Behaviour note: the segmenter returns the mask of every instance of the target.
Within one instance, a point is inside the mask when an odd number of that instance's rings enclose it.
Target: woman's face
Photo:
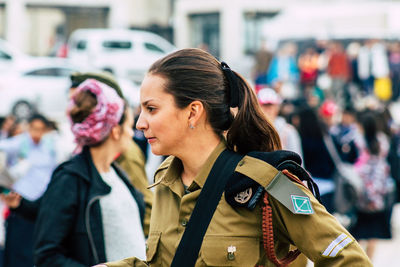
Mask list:
[[[166,80],[158,75],[147,75],[142,82],[140,98],[141,104],[141,112],[136,125],[137,129],[142,130],[150,145],[153,153],[157,155],[177,155],[178,150],[183,149],[184,139],[189,128],[189,123],[188,121],[190,113],[187,109],[180,109],[176,106],[174,98],[171,94],[165,92],[164,87]]]

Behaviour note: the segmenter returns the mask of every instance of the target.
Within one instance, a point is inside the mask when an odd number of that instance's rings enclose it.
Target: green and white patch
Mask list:
[[[314,213],[311,201],[307,194],[300,189],[297,185],[293,182],[285,175],[280,171],[269,184],[265,188],[268,193],[277,200],[289,210],[294,214],[305,215],[310,215]]]
[[[311,202],[309,198],[305,196],[291,195],[292,205],[293,203],[294,212],[297,214],[313,214],[314,212],[312,208]]]

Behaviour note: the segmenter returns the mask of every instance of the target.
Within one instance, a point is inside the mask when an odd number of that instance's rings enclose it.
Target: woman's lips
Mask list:
[[[151,138],[147,138],[149,144],[150,142],[150,144],[154,142],[155,142],[156,138],[154,137],[149,137]]]

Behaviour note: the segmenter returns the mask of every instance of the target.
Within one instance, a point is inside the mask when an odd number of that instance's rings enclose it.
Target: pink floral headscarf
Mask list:
[[[75,104],[75,99],[78,94],[83,91],[89,91],[95,95],[97,100],[97,104],[90,115],[85,120],[80,123],[74,123],[70,117],[69,118],[71,122],[71,129],[75,137],[75,140],[78,146],[78,150],[86,145],[94,145],[104,140],[110,133],[112,128],[118,124],[122,116],[124,109],[124,102],[118,95],[115,90],[105,84],[93,79],[88,79],[79,86],[74,93],[69,104],[68,110],[68,114]]]

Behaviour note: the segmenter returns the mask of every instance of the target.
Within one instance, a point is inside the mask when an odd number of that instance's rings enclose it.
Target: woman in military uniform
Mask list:
[[[262,201],[258,201],[254,209],[232,204],[227,197],[227,190],[221,197],[203,238],[199,252],[195,260],[195,266],[286,266],[287,262],[278,262],[288,254],[289,246],[294,245],[318,266],[371,266],[371,263],[357,242],[324,208],[307,188],[300,183],[296,177],[287,172],[283,174],[271,165],[251,154],[250,151],[274,151],[281,148],[279,137],[270,122],[265,120],[254,93],[243,78],[238,74],[206,52],[196,49],[184,49],[166,56],[153,64],[143,82],[141,88],[141,113],[137,123],[137,128],[143,131],[150,144],[153,153],[159,155],[171,155],[160,167],[155,175],[155,195],[150,225],[150,233],[147,242],[147,261],[143,262],[135,258],[104,264],[110,267],[135,266],[171,266],[182,236],[191,223],[190,218],[211,171],[221,153],[227,149],[245,156],[237,164],[234,172],[250,179],[266,189],[273,229],[273,237],[263,234],[263,210],[265,206]],[[271,241],[276,257],[271,257],[264,248],[263,240]],[[251,190],[235,196],[234,201],[245,202],[251,195]]]

